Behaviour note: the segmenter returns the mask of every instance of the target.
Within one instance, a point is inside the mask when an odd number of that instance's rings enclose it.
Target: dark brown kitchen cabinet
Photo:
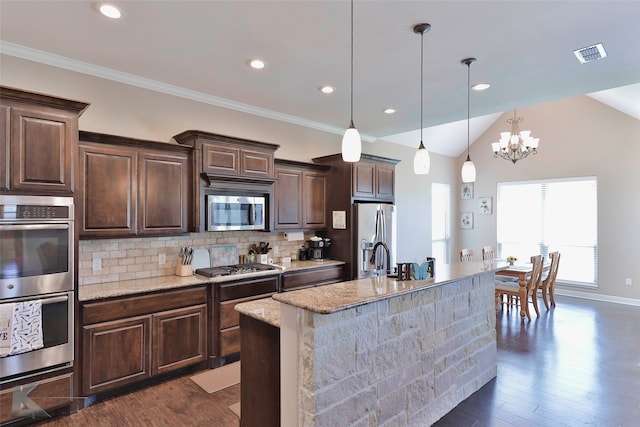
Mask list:
[[[336,199],[339,203],[347,206],[337,210],[344,210],[354,201],[376,201],[393,203],[395,196],[395,165],[400,161],[393,159],[365,154],[362,154],[359,162],[351,163],[342,161],[341,154],[336,154],[312,159],[314,163],[330,165],[332,170],[328,175],[328,182],[332,189],[332,200]]]
[[[180,234],[188,231],[188,203],[191,185],[190,163],[188,149],[175,145],[86,132],[81,132],[79,148],[79,212],[80,238]]]
[[[87,395],[103,392],[142,381],[157,375],[206,361],[207,355],[207,286],[201,286],[192,288],[82,303],[82,394]]]
[[[213,306],[210,312],[211,329],[213,333],[210,351],[210,365],[215,368],[221,365],[222,358],[233,355],[241,351],[240,330],[239,321],[240,315],[234,308],[236,304],[267,297],[277,292],[279,284],[279,274],[273,276],[242,280],[211,285]]]
[[[283,292],[317,286],[321,286],[334,283],[343,282],[343,265],[333,265],[330,266],[290,271],[282,272],[281,279],[281,289]]]
[[[267,197],[268,205],[266,232],[273,228],[273,208],[272,204],[274,176],[274,153],[278,145],[215,134],[197,130],[188,130],[172,137],[180,144],[193,150],[192,158],[191,179],[193,183],[190,204],[191,231],[200,232],[205,232],[205,194],[225,193],[230,191]]]
[[[71,195],[74,191],[74,178],[76,155],[78,140],[78,118],[89,104],[0,86],[0,102],[2,106],[0,124],[0,133],[2,152],[0,158],[2,162],[0,184],[3,191],[11,193],[29,194]]]
[[[327,172],[330,167],[285,160],[275,159],[276,182],[275,187],[275,222],[274,229],[278,230],[297,229],[322,229],[327,227],[326,214],[326,208]]]
[[[383,201],[394,201],[394,165],[390,165],[385,163],[374,163],[362,161],[353,165],[352,192],[354,198],[359,199],[371,199]]]

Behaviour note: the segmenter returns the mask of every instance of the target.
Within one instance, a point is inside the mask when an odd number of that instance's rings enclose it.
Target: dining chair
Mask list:
[[[468,248],[463,248],[460,252],[459,256],[461,262],[468,262],[473,261],[473,250]]]
[[[550,266],[548,272],[546,272],[546,277],[543,276],[540,283],[539,288],[541,291],[543,300],[546,308],[549,310],[549,303],[547,299],[547,294],[550,296],[551,304],[554,308],[556,306],[554,293],[555,289],[555,284],[560,258],[560,253],[557,251],[549,253],[550,261]]]
[[[484,246],[482,249],[482,259],[483,261],[488,260],[493,260],[497,258],[497,255],[496,250],[494,246]]]
[[[542,255],[531,256],[532,271],[526,286],[526,301],[520,301],[520,287],[518,283],[504,282],[495,286],[495,297],[496,313],[501,302],[502,295],[507,296],[507,305],[522,304],[521,309],[523,309],[526,315],[528,320],[532,320],[529,309],[529,297],[531,297],[531,302],[533,305],[537,316],[539,317],[539,311],[537,303],[537,291],[541,281],[543,265]]]

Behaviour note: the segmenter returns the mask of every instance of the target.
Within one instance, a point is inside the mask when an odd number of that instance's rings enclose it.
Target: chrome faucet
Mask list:
[[[377,259],[377,250],[379,246],[382,246],[386,252],[386,261],[387,275],[391,274],[391,268],[390,251],[388,247],[384,242],[380,241],[378,241],[373,247],[372,252],[373,250],[373,256],[372,256],[376,262],[375,261],[376,267],[377,269],[378,265],[376,257]]]

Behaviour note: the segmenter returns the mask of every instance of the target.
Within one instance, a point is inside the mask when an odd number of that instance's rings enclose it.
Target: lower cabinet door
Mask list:
[[[90,325],[83,327],[82,391],[84,395],[94,394],[148,378],[151,374],[150,358],[151,340],[151,316],[141,316],[114,321]]]
[[[207,359],[206,350],[206,322],[207,304],[172,310],[153,315],[153,362],[152,371],[153,375],[166,372],[203,361]]]

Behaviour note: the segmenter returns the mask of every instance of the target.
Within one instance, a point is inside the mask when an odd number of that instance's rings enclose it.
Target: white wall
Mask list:
[[[513,113],[508,111],[490,127],[471,147],[471,157],[477,168],[474,200],[458,200],[458,212],[467,211],[474,212],[474,230],[459,230],[458,248],[469,247],[479,251],[482,246],[496,244],[496,215],[478,215],[478,197],[491,196],[495,204],[497,182],[502,182],[584,176],[596,176],[598,181],[598,200],[599,288],[595,290],[577,289],[573,287],[560,287],[566,290],[577,290],[616,297],[640,300],[640,265],[638,258],[637,246],[640,239],[640,121],[605,105],[586,96],[581,96],[517,110],[518,115],[525,120],[521,125],[522,130],[531,130],[533,136],[540,137],[539,153],[520,161],[515,165],[505,160],[493,158],[490,143],[497,140],[500,132],[511,130],[506,121]],[[459,169],[467,156],[460,156],[457,161]],[[634,285],[625,286],[625,278],[632,278]]]

